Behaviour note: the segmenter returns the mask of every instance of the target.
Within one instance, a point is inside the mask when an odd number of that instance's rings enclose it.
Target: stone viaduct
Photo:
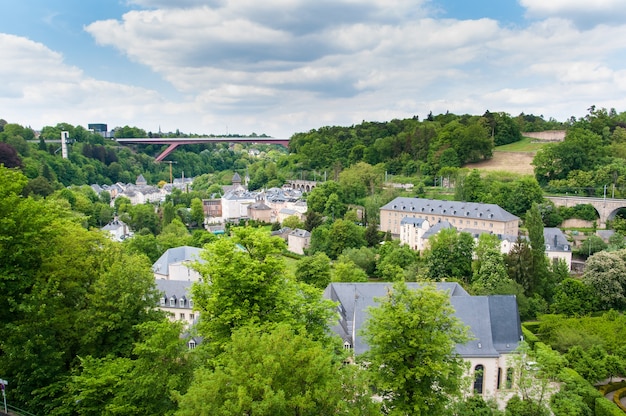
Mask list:
[[[557,206],[573,207],[573,206],[581,204],[590,204],[595,208],[599,215],[599,221],[598,228],[605,228],[607,220],[613,219],[618,210],[622,208],[626,208],[626,199],[600,198],[561,196],[556,197],[552,196],[553,197],[544,197],[552,202]]]
[[[293,189],[299,190],[303,192],[309,192],[319,184],[322,183],[317,181],[299,180],[288,180],[287,183],[289,183]]]

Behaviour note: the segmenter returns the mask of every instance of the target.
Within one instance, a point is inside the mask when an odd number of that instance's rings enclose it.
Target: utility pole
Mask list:
[[[170,184],[174,183],[173,182],[172,165],[174,163],[178,163],[174,161],[164,161],[162,162],[167,163],[169,164],[169,168]]]

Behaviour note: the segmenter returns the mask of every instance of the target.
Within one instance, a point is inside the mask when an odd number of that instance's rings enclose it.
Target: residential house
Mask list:
[[[269,206],[262,202],[258,202],[248,206],[248,217],[251,219],[263,222],[269,223],[273,221],[273,217],[272,210]]]
[[[288,250],[294,253],[303,255],[305,250],[310,246],[311,234],[309,231],[301,229],[296,229],[291,231],[288,235]]]
[[[456,317],[465,325],[469,327],[469,332],[472,339],[464,344],[456,345],[456,351],[469,363],[470,373],[474,380],[473,385],[474,390],[485,397],[507,398],[514,394],[513,388],[515,384],[511,358],[522,339],[520,319],[515,296],[470,296],[458,283],[440,282],[435,284],[438,290],[447,292]],[[337,309],[338,317],[337,323],[330,329],[343,339],[345,348],[353,349],[355,355],[360,355],[370,349],[361,333],[361,329],[369,317],[369,308],[378,306],[378,299],[387,295],[392,288],[392,283],[332,283],[324,290],[324,297],[338,303]],[[408,288],[415,289],[420,288],[421,283],[407,283]]]
[[[558,228],[546,227],[544,230],[544,239],[546,254],[551,261],[555,262],[562,259],[567,265],[570,271],[572,267],[572,245],[567,239],[564,233]]]
[[[133,234],[127,224],[120,220],[116,217],[110,222],[102,228],[102,230],[108,232],[112,240],[120,242],[132,236]]]
[[[277,221],[282,224],[286,218],[288,218],[294,216],[300,220],[304,219],[303,218],[303,214],[293,209],[285,208],[283,208],[278,212]]]

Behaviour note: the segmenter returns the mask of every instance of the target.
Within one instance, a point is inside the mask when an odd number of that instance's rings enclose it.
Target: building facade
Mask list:
[[[486,232],[500,236],[509,235],[517,235],[519,230],[519,218],[494,204],[486,204],[469,202],[449,201],[417,198],[399,197],[380,208],[380,231],[389,232],[395,237],[399,237],[401,232],[402,220],[406,218],[423,219],[428,221],[431,227],[437,223],[446,221],[459,231]]]
[[[439,282],[437,289],[448,293],[456,317],[469,328],[469,333],[472,338],[468,343],[456,345],[456,351],[469,365],[470,376],[473,380],[472,391],[485,397],[493,397],[504,401],[515,393],[515,384],[512,358],[522,338],[521,324],[515,296],[471,296],[457,283]],[[369,317],[369,308],[376,307],[379,299],[385,297],[392,288],[392,283],[332,283],[324,290],[324,297],[338,303],[337,310],[337,323],[330,329],[342,338],[345,347],[353,349],[355,355],[361,355],[369,349],[360,331]],[[420,288],[420,283],[406,283],[410,289]]]

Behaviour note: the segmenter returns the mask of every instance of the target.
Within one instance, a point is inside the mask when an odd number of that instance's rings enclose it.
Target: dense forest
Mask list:
[[[596,213],[587,206],[558,209],[543,199],[545,192],[601,195],[608,187],[616,198],[626,194],[626,113],[592,107],[585,117],[559,122],[538,116],[486,112],[479,116],[446,114],[341,127],[325,127],[292,135],[290,146],[225,144],[181,146],[169,156],[170,165],[153,162],[164,146],[121,146],[113,140],[66,122],[37,131],[0,120],[0,291],[4,306],[0,336],[0,362],[10,402],[36,414],[56,415],[339,414],[408,414],[501,415],[493,402],[461,395],[467,381],[460,377],[439,392],[419,383],[405,387],[383,379],[374,367],[345,366],[348,354],[326,330],[335,306],[321,298],[321,290],[332,281],[391,281],[396,295],[383,308],[406,302],[407,309],[425,297],[432,301],[432,315],[449,319],[441,328],[447,339],[432,357],[448,357],[455,342],[464,342],[463,330],[448,312],[447,298],[430,292],[410,293],[401,284],[405,281],[456,281],[474,295],[516,294],[522,319],[529,322],[518,368],[533,376],[519,381],[520,393],[507,403],[506,415],[610,415],[614,411],[591,384],[626,374],[626,351],[623,347],[626,299],[626,221],[618,217],[611,225],[617,232],[608,245],[591,234],[579,251],[587,266],[583,275],[572,275],[562,263],[549,263],[544,253],[543,228],[573,216],[593,221]],[[498,204],[521,218],[527,239],[520,239],[508,255],[500,254],[497,238],[486,235],[474,241],[469,234],[444,231],[433,237],[428,250],[420,254],[378,232],[378,209],[396,196],[430,196]],[[309,211],[304,222],[291,217],[286,223],[312,232],[311,246],[306,256],[285,256],[285,245],[253,221],[228,227],[228,236],[220,239],[202,228],[201,199],[219,196],[235,171],[248,178],[250,190],[280,186],[288,179],[326,180],[306,196]],[[182,328],[156,309],[157,298],[150,266],[166,249],[182,245],[203,247],[207,265],[198,268],[206,283],[193,286],[196,308],[208,317],[192,330],[206,341],[195,350],[188,350]],[[463,164],[492,157],[497,146],[519,142],[527,131],[566,130],[565,141],[543,145],[534,158],[535,176],[468,171]],[[196,177],[189,192],[175,190],[162,204],[131,205],[129,200],[96,193],[89,185],[134,182],[139,174],[160,187],[170,181],[170,168],[175,177]],[[110,242],[98,230],[116,215],[132,226],[136,236],[121,243]],[[153,133],[127,126],[114,129],[123,137],[155,137]],[[382,403],[371,401],[371,387],[396,386]],[[62,159],[57,141],[62,131],[70,132],[69,159]],[[436,359],[451,374],[462,374],[462,362]],[[385,186],[391,174],[394,181],[413,184],[409,191]],[[417,343],[406,354],[422,354],[431,347]],[[386,356],[361,357],[385,365]],[[406,319],[404,315],[382,314],[387,319]],[[186,136],[179,131],[161,135]],[[367,336],[378,340],[375,330]]]

